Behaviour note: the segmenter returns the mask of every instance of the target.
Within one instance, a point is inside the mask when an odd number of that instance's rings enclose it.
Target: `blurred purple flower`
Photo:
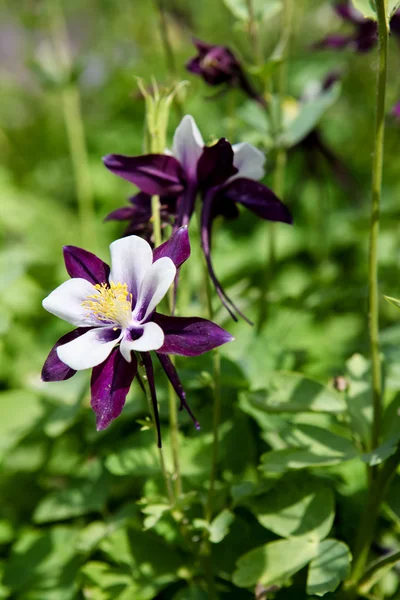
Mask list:
[[[367,52],[373,48],[377,42],[378,38],[377,26],[376,22],[370,19],[366,19],[352,4],[350,1],[337,3],[334,8],[338,16],[344,21],[353,26],[353,33],[348,35],[336,34],[332,34],[320,41],[314,44],[314,48],[338,49],[349,48],[361,53]],[[391,32],[400,37],[400,9],[392,17],[390,24]]]
[[[186,63],[187,70],[194,74],[201,76],[206,83],[211,86],[217,86],[222,84],[226,84],[231,87],[238,87],[251,98],[259,102],[262,106],[266,107],[266,102],[262,96],[253,88],[245,74],[240,62],[229,48],[219,45],[212,45],[195,38],[192,39],[193,43],[197,49],[198,54]]]
[[[43,301],[43,306],[47,311],[78,327],[59,339],[49,354],[42,371],[43,381],[57,381],[69,379],[79,370],[92,368],[91,391],[91,404],[96,416],[97,430],[103,430],[121,413],[130,386],[137,372],[137,352],[145,367],[151,391],[159,442],[161,447],[160,427],[150,351],[155,351],[160,363],[181,401],[181,406],[187,410],[198,429],[199,426],[186,401],[186,397],[175,368],[167,355],[197,356],[232,340],[233,336],[212,322],[204,319],[165,316],[154,311],[173,283],[177,270],[191,254],[187,228],[183,227],[177,230],[169,240],[153,251],[146,241],[136,236],[125,237],[110,244],[111,268],[90,252],[73,246],[64,247],[65,266],[71,279],[62,284]]]
[[[393,106],[391,113],[393,117],[395,117],[396,120],[400,122],[400,102],[397,103],[397,104]]]
[[[299,154],[304,160],[306,166],[306,170],[309,176],[314,179],[319,177],[324,178],[324,167],[323,162],[330,168],[334,177],[347,191],[356,192],[356,186],[346,166],[324,141],[320,128],[316,126],[298,143],[289,151],[295,154]],[[306,89],[300,99],[301,102],[313,100],[317,100],[323,93],[327,91],[340,79],[340,75],[336,71],[328,73],[324,80],[316,85],[312,83],[312,90]],[[304,178],[304,171],[302,171],[302,178]]]
[[[221,215],[227,218],[235,218],[240,214],[236,205],[240,204],[250,210],[262,219],[292,223],[292,218],[288,209],[275,195],[271,190],[257,181],[264,176],[264,154],[248,143],[241,143],[233,146],[223,138],[211,146],[205,146],[203,139],[193,117],[186,115],[182,120],[174,135],[172,154],[129,157],[118,155],[105,156],[104,165],[114,173],[138,186],[140,190],[150,196],[156,194],[162,197],[176,197],[176,211],[174,215],[174,229],[187,225],[194,211],[197,194],[202,199],[201,217],[201,242],[211,279],[222,302],[232,316],[236,320],[235,312],[246,318],[233,303],[224,291],[214,272],[211,259],[210,244],[212,223],[216,216]],[[126,219],[124,213],[118,213],[118,219]],[[136,226],[132,221],[130,227]]]

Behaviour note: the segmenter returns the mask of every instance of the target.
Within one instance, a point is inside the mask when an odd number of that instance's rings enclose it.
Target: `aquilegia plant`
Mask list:
[[[118,155],[109,155],[104,158],[105,166],[115,174],[135,184],[142,192],[131,200],[132,205],[125,213],[123,208],[113,212],[107,218],[122,220],[130,217],[129,234],[139,225],[146,233],[147,229],[137,214],[151,216],[151,195],[159,195],[162,200],[164,222],[170,220],[174,223],[174,230],[188,224],[194,212],[197,196],[201,198],[201,242],[209,273],[220,299],[231,315],[236,320],[235,312],[246,318],[226,294],[215,274],[211,260],[210,245],[211,231],[213,220],[220,215],[227,218],[236,218],[239,214],[237,204],[242,205],[264,220],[292,223],[292,218],[289,210],[270,189],[258,181],[264,176],[264,166],[265,158],[262,152],[248,143],[240,143],[232,146],[224,137],[213,145],[207,147],[192,116],[186,115],[182,120],[175,133],[173,141],[172,154],[151,154],[134,157]]]
[[[137,353],[142,361],[148,378],[160,446],[161,440],[153,370],[150,351],[155,351],[162,367],[185,408],[198,426],[186,402],[185,394],[174,366],[168,355],[197,356],[232,340],[232,336],[213,322],[199,318],[171,317],[156,312],[156,308],[167,292],[174,280],[177,270],[191,254],[187,228],[183,226],[166,242],[153,251],[148,243],[138,236],[130,236],[113,242],[110,247],[111,269],[101,259],[83,249],[72,246],[64,246],[64,258],[67,271],[71,278],[53,291],[42,303],[46,310],[78,328],[60,338],[46,360],[42,373],[43,381],[56,381],[68,379],[79,370],[93,368],[91,383],[91,404],[96,416],[97,430],[105,429],[121,412],[131,384],[137,372]]]

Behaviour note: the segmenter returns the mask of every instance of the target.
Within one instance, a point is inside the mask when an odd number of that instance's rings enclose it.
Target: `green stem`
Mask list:
[[[182,486],[180,470],[179,445],[179,429],[176,398],[174,390],[171,384],[168,382],[169,414],[169,418],[171,437],[172,454],[174,474],[173,475],[173,480],[175,484],[175,491],[177,496],[180,496],[182,492]],[[152,196],[152,215],[155,247],[159,246],[162,242],[160,212],[160,201],[159,196]],[[169,296],[170,308],[172,307],[173,297]]]
[[[57,1],[49,5],[53,44],[59,67],[63,72],[65,79],[70,81],[62,89],[61,93],[64,119],[68,140],[70,156],[73,168],[81,231],[81,240],[84,247],[87,243],[93,246],[94,237],[94,212],[93,193],[85,135],[84,123],[82,118],[80,94],[77,84],[72,81],[72,61],[69,49],[69,41],[61,2]]]
[[[213,420],[213,437],[212,460],[208,495],[206,507],[206,518],[209,523],[212,519],[213,511],[213,502],[218,465],[219,445],[219,428],[221,417],[221,399],[221,363],[219,350],[217,349],[213,351],[213,359],[214,381],[213,389],[214,395]]]
[[[246,0],[248,13],[249,17],[248,24],[248,31],[251,45],[254,56],[255,62],[257,65],[261,65],[263,62],[263,55],[260,37],[259,38],[258,31],[258,25],[255,16],[253,0]]]
[[[291,32],[292,14],[292,0],[284,0],[282,15],[281,30],[281,37],[278,45],[281,53],[281,61],[278,68],[277,81],[277,93],[279,97],[277,107],[274,126],[274,134],[276,150],[276,159],[273,180],[274,192],[282,201],[284,197],[284,187],[286,160],[287,159],[286,150],[279,144],[279,138],[282,132],[283,124],[283,114],[282,105],[284,96],[286,92],[288,50]],[[256,331],[259,332],[264,324],[267,312],[266,299],[268,288],[268,284],[272,279],[274,274],[276,261],[276,228],[275,223],[268,223],[269,234],[268,253],[267,263],[270,267],[265,269],[261,284],[260,297],[259,313],[257,321]]]
[[[154,427],[155,436],[156,440],[156,445],[158,442],[157,432],[156,425],[156,421],[152,402],[148,379],[144,365],[138,360],[138,374],[142,382],[149,408],[150,413]],[[158,448],[159,457],[160,465],[162,473],[165,483],[167,491],[168,496],[171,506],[174,506],[175,500],[171,483],[169,474],[167,470],[165,462],[162,448]]]
[[[387,0],[376,0],[376,6],[378,22],[379,47],[378,51],[379,61],[377,80],[376,122],[375,129],[375,144],[372,168],[372,200],[369,261],[369,329],[372,369],[373,419],[371,442],[372,449],[379,444],[382,406],[382,392],[381,369],[379,346],[378,268],[378,251],[379,219],[383,164],[386,84],[387,72],[388,36],[389,32],[387,12]],[[381,469],[372,471],[369,480],[369,488],[367,502],[360,524],[355,546],[353,566],[350,579],[346,587],[349,589],[348,597],[354,597],[358,583],[362,577],[368,557],[381,504],[391,479],[396,469],[400,456],[399,448],[396,453],[385,462]]]
[[[367,561],[371,544],[374,538],[375,528],[379,513],[380,507],[384,499],[390,484],[396,472],[400,459],[400,444],[395,453],[387,459],[378,472],[376,477],[371,482],[367,500],[358,530],[358,537],[355,544],[354,557],[351,576],[345,585],[346,597],[350,599],[356,597],[357,588],[359,583],[364,577],[365,566]]]
[[[363,593],[367,593],[371,588],[386,572],[388,568],[393,566],[400,561],[400,551],[396,551],[373,562],[368,568],[365,572],[359,583],[359,590]]]
[[[378,21],[379,48],[378,52],[379,60],[377,83],[377,94],[375,136],[375,144],[372,169],[372,202],[370,236],[369,267],[369,331],[372,367],[373,415],[373,423],[371,443],[372,448],[376,448],[379,443],[382,407],[382,392],[381,369],[379,342],[379,312],[378,289],[378,244],[383,163],[385,118],[385,108],[387,69],[388,41],[389,31],[387,13],[387,0],[376,0],[376,6]]]

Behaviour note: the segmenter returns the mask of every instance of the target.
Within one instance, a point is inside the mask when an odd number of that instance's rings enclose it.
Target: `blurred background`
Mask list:
[[[88,373],[83,373],[64,383],[42,384],[39,373],[49,350],[69,326],[42,310],[41,300],[66,278],[62,257],[62,245],[82,245],[108,261],[108,244],[122,233],[123,223],[102,223],[108,213],[124,204],[134,188],[104,169],[101,158],[108,153],[141,154],[143,147],[144,104],[135,79],[155,77],[159,85],[188,80],[182,99],[185,113],[193,114],[206,141],[227,136],[231,142],[248,141],[264,147],[251,102],[237,89],[221,95],[185,70],[185,62],[196,54],[190,37],[231,47],[246,64],[253,65],[248,33],[232,12],[232,2],[165,0],[161,16],[159,3],[136,0],[42,1],[36,0],[0,1],[0,190],[0,280],[0,464],[0,598],[31,600],[162,598],[196,598],[181,594],[182,557],[168,550],[168,526],[160,535],[143,531],[138,499],[155,493],[159,480],[152,435],[139,431],[147,412],[139,387],[133,387],[122,417],[105,432],[97,433],[89,404]],[[241,388],[262,386],[268,373],[275,369],[298,370],[326,382],[346,372],[346,361],[354,352],[367,353],[367,262],[376,52],[312,50],[312,44],[331,32],[347,30],[326,0],[296,2],[288,71],[288,107],[332,72],[340,74],[341,94],[318,122],[318,132],[336,160],[331,164],[305,143],[289,150],[284,198],[294,215],[294,227],[277,226],[277,262],[273,280],[269,280],[267,321],[259,337],[245,322],[233,323],[216,301],[217,321],[235,335],[237,341],[224,350],[224,409],[227,419],[235,409]],[[215,224],[213,255],[216,271],[238,305],[251,317],[258,298],[258,283],[265,267],[268,248],[267,225],[245,211],[238,220]],[[400,123],[388,113],[400,97],[398,68],[400,45],[391,39],[380,255],[380,287],[382,294],[400,297],[399,164]],[[177,362],[192,405],[203,427],[204,449],[188,443],[182,471],[189,482],[198,482],[207,469],[210,446],[206,439],[211,427],[209,379],[210,357]],[[232,448],[221,457],[227,481],[244,474],[265,442],[257,438],[258,425],[241,410],[235,423],[249,439],[245,457],[233,449],[239,432],[225,431]],[[192,241],[194,259],[182,272],[180,314],[205,315],[198,236],[194,225]],[[399,313],[382,299],[382,345],[390,364],[399,361],[400,332]],[[279,37],[279,15],[273,13],[260,24],[264,56],[269,57]],[[165,19],[174,55],[173,66],[164,53],[159,18]],[[128,561],[122,527],[127,518],[135,534]],[[167,412],[165,383],[160,375],[159,396],[164,424]],[[117,448],[135,448],[128,471]],[[180,117],[174,105],[170,117],[169,144]],[[267,158],[267,184],[272,185],[273,157]],[[194,434],[185,415],[179,415],[190,441]],[[129,562],[134,571],[116,570]],[[391,376],[396,382],[400,372],[394,366]],[[245,589],[233,597],[252,597]]]

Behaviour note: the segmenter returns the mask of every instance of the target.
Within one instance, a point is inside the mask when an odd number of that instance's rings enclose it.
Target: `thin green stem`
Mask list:
[[[152,215],[153,230],[154,240],[154,246],[157,247],[162,244],[161,222],[160,213],[160,197],[156,195],[151,197]]]
[[[149,408],[150,413],[154,427],[156,443],[158,443],[157,431],[156,426],[156,421],[152,402],[150,389],[148,379],[144,365],[139,361],[138,364],[138,374],[142,382]],[[164,458],[163,449],[158,447],[159,458],[161,470],[165,483],[168,497],[170,502],[171,506],[174,506],[175,502],[173,491],[169,474],[167,470]]]
[[[167,67],[168,70],[172,78],[176,79],[178,75],[173,47],[171,43],[165,9],[164,0],[155,0],[155,2],[159,16],[159,22],[160,34],[164,51]],[[183,108],[179,93],[179,91],[174,98],[174,105],[177,115],[180,119],[183,117]]]
[[[370,235],[369,266],[368,278],[369,282],[369,331],[372,367],[373,415],[373,425],[371,441],[372,448],[376,448],[379,443],[382,407],[382,391],[381,368],[379,344],[379,310],[378,287],[378,243],[380,220],[380,207],[382,180],[384,144],[385,114],[386,85],[387,77],[388,36],[389,32],[387,13],[387,0],[376,0],[376,6],[378,21],[379,49],[379,63],[377,81],[376,115],[375,134],[375,144],[372,169],[372,201]]]
[[[254,56],[255,62],[257,65],[261,65],[263,62],[263,55],[260,37],[258,33],[258,25],[256,20],[253,0],[246,0],[247,8],[249,17],[248,22],[248,31],[251,45]]]
[[[273,180],[274,192],[282,201],[284,197],[284,186],[286,161],[287,157],[285,148],[280,145],[279,139],[282,132],[283,124],[283,111],[282,107],[284,96],[286,92],[287,68],[289,44],[291,32],[292,14],[292,0],[284,0],[281,25],[281,37],[278,45],[281,53],[281,61],[278,68],[276,89],[278,96],[277,110],[274,119],[274,133],[276,152],[276,159]],[[259,332],[264,324],[267,312],[267,304],[266,299],[268,288],[268,284],[272,279],[274,274],[276,261],[276,228],[275,223],[268,223],[268,241],[267,260],[268,268],[265,269],[261,284],[259,311],[257,322],[256,331]]]
[[[49,12],[53,45],[59,68],[63,73],[64,79],[68,82],[62,87],[61,91],[64,120],[67,134],[70,155],[74,173],[75,186],[78,205],[81,234],[81,240],[83,245],[89,244],[93,246],[94,238],[94,208],[92,184],[85,135],[84,124],[81,109],[81,102],[79,90],[77,84],[72,81],[72,61],[69,46],[68,35],[61,3],[57,1],[50,4]]]
[[[358,530],[358,537],[355,544],[353,565],[351,575],[348,581],[345,585],[346,597],[350,599],[355,597],[359,583],[364,577],[364,572],[368,557],[371,544],[374,538],[376,523],[378,518],[381,505],[385,497],[391,482],[396,472],[400,459],[400,444],[395,453],[387,459],[378,472],[376,478],[371,481],[367,500]]]
[[[384,145],[385,106],[387,71],[388,37],[389,32],[387,10],[387,0],[377,0],[376,5],[378,24],[379,46],[378,51],[379,61],[377,79],[376,119],[375,132],[375,143],[372,167],[372,197],[369,264],[369,329],[372,369],[373,419],[371,442],[372,449],[378,446],[380,435],[382,404],[382,392],[381,369],[379,346],[378,266],[378,246],[380,203],[382,182],[383,159]],[[347,595],[351,598],[355,596],[358,583],[362,577],[369,554],[381,505],[390,481],[396,469],[400,456],[399,448],[396,453],[386,461],[380,469],[375,469],[370,473],[367,503],[361,520],[355,545],[353,566],[351,576],[347,585],[348,591]]]
[[[396,551],[389,554],[375,561],[368,567],[359,583],[359,590],[363,592],[367,593],[376,582],[386,573],[387,569],[392,567],[400,561],[400,551]]]

